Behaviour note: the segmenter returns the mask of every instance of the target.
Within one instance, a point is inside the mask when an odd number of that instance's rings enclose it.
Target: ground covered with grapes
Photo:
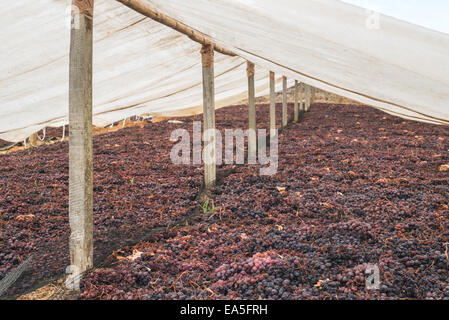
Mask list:
[[[214,208],[204,212],[198,199],[202,177],[202,166],[172,164],[170,132],[182,127],[192,132],[192,121],[200,120],[201,116],[177,119],[182,123],[157,122],[96,136],[94,140],[94,173],[95,269],[85,276],[81,284],[80,299],[449,299],[449,172],[444,170],[449,162],[449,128],[402,120],[367,107],[348,105],[315,104],[298,125],[293,123],[279,134],[279,163],[276,176],[260,176],[260,165],[224,166],[220,169],[229,169],[214,189]],[[68,264],[68,143],[57,143],[0,156],[0,279],[34,253],[29,268],[8,292],[9,297],[22,293],[61,275]],[[217,127],[221,130],[247,127],[247,109],[244,105],[217,110]],[[366,288],[367,271],[378,268],[379,272],[379,289]],[[268,105],[258,105],[258,123],[260,128],[268,128]]]

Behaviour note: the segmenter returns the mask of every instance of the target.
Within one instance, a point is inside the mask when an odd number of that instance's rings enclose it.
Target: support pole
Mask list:
[[[305,110],[305,98],[304,100],[305,92],[305,85],[302,81],[299,85],[299,94],[300,106],[300,110],[301,118]]]
[[[310,108],[311,102],[311,88],[310,86],[306,84],[305,87],[305,111],[308,112]]]
[[[248,87],[248,96],[249,118],[249,127],[248,150],[248,163],[255,163],[257,156],[257,137],[256,133],[257,129],[256,124],[256,118],[255,95],[255,86],[254,79],[255,71],[254,64],[248,61],[247,65]]]
[[[284,75],[282,79],[283,81],[283,95],[282,114],[282,126],[285,127],[287,126],[288,122],[288,116],[287,97],[287,79]]]
[[[203,91],[203,112],[204,134],[203,138],[205,143],[203,152],[204,168],[204,180],[206,191],[216,184],[216,147],[215,124],[214,74],[214,49],[213,45],[203,45],[201,50],[202,58]]]
[[[69,218],[71,231],[70,240],[70,251],[72,276],[79,276],[87,270],[93,267],[93,199],[92,172],[93,168],[92,161],[92,72],[93,0],[86,1],[72,0],[72,24],[70,40],[69,95],[69,126],[70,130],[69,143]]]
[[[294,122],[297,123],[299,122],[299,106],[298,102],[299,96],[299,85],[297,80],[295,80],[294,93]]]
[[[274,72],[270,72],[270,137],[274,137],[275,136],[276,124],[276,104],[275,83],[275,76]]]
[[[316,88],[312,86],[311,89],[311,105],[315,103],[316,89]]]
[[[37,133],[32,134],[29,138],[30,144],[30,145],[35,146],[39,145],[38,144],[38,137]]]

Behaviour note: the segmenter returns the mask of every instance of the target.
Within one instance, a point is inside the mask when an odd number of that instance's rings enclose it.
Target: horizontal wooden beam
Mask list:
[[[231,56],[236,56],[236,54],[224,48],[213,43],[209,40],[201,33],[176,20],[158,12],[153,9],[147,4],[141,0],[117,0],[117,1],[139,13],[149,18],[167,26],[181,33],[186,35],[194,41],[206,46],[211,45],[213,46],[215,51],[219,52],[219,53]]]

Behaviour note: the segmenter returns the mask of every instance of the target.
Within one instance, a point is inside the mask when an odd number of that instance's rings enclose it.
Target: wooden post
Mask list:
[[[284,75],[283,78],[283,95],[282,114],[282,126],[285,127],[287,126],[288,122],[288,116],[287,97],[287,79]]]
[[[299,94],[299,85],[297,80],[295,80],[294,93],[294,121],[295,123],[299,122],[299,106],[298,102]]]
[[[254,163],[257,158],[257,133],[256,118],[255,95],[255,86],[254,79],[255,71],[254,64],[248,61],[247,65],[248,87],[248,96],[249,118],[249,126],[248,149],[248,163]]]
[[[32,134],[29,138],[30,145],[35,146],[39,145],[38,144],[38,137],[37,133],[33,133],[35,134]]]
[[[203,91],[203,124],[204,136],[203,138],[205,143],[203,152],[204,170],[204,181],[206,190],[215,185],[216,181],[216,150],[215,123],[214,74],[214,49],[213,45],[203,45],[201,50],[202,58]]]
[[[276,104],[275,83],[275,76],[274,72],[270,72],[270,137],[274,137],[275,136],[276,124]]]
[[[316,89],[316,88],[312,86],[311,89],[311,104],[314,104],[315,103]]]
[[[69,94],[69,126],[70,130],[69,143],[69,218],[71,231],[70,240],[70,252],[72,268],[72,275],[77,276],[93,267],[93,197],[92,174],[93,167],[92,162],[92,79],[93,15],[93,0],[87,1],[73,0],[72,23],[70,41]]]
[[[310,108],[311,102],[311,88],[310,86],[306,84],[305,87],[305,111],[308,112]]]
[[[302,81],[299,85],[299,101],[300,117],[301,117],[305,110],[305,106],[304,95],[305,87],[303,82]]]

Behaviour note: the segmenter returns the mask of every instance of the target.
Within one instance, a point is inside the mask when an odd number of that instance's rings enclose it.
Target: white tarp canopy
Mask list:
[[[236,53],[237,57],[225,56],[217,53],[215,61],[217,109],[241,100],[247,96],[246,59],[256,64],[256,94],[267,94],[269,70],[276,72],[278,79],[283,76],[365,103],[392,114],[409,119],[440,124],[449,124],[449,35],[383,16],[373,24],[365,9],[334,0],[144,0],[154,9],[203,33],[214,42]],[[101,126],[138,114],[181,115],[200,113],[202,109],[202,98],[200,45],[180,34],[135,12],[113,0],[95,0],[94,29],[94,125]],[[17,0],[0,2],[0,139],[18,141],[47,126],[59,126],[68,123],[68,73],[70,0]]]

